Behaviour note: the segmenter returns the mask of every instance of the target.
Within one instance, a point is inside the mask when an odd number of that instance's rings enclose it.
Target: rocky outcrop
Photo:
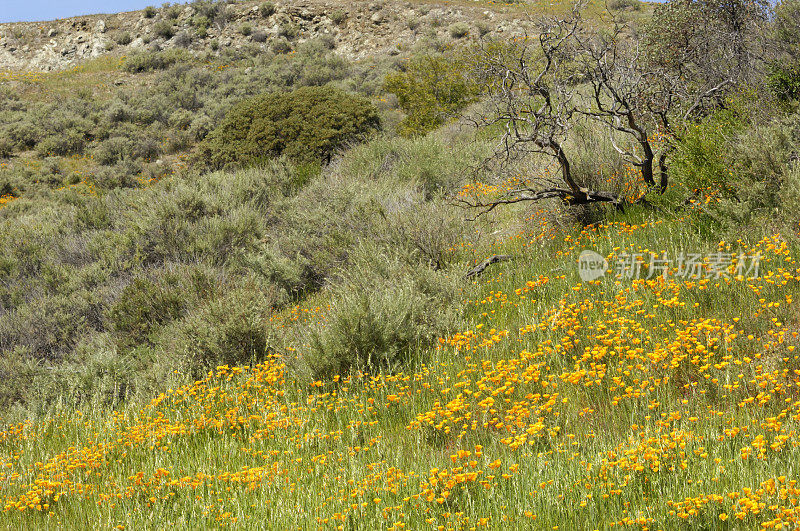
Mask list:
[[[341,55],[353,60],[380,54],[395,55],[423,38],[435,38],[445,42],[458,39],[448,30],[453,23],[467,23],[470,27],[469,38],[488,33],[503,35],[522,34],[524,24],[514,16],[519,12],[509,7],[463,6],[378,1],[341,3],[322,0],[302,0],[295,2],[274,2],[274,12],[266,15],[261,2],[229,3],[224,20],[214,20],[201,30],[197,9],[190,4],[157,10],[154,15],[142,11],[80,17],[47,22],[0,24],[0,70],[33,71],[61,70],[107,53],[124,55],[149,47],[167,48],[180,46],[197,53],[254,43],[267,48],[279,41],[294,44],[316,37],[327,36]],[[162,31],[166,24],[170,32]]]

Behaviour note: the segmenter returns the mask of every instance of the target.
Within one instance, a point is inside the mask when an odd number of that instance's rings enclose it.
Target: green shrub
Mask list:
[[[150,335],[156,327],[162,326],[182,316],[186,310],[187,300],[176,276],[172,274],[166,274],[154,281],[146,277],[134,278],[132,282],[124,288],[119,298],[111,308],[109,314],[109,321],[115,332],[125,346],[130,346],[148,341]]]
[[[800,59],[800,2],[797,0],[784,0],[776,3],[775,8],[772,27],[772,39],[776,41],[781,51],[785,57],[796,59]]]
[[[726,155],[729,147],[728,139],[741,128],[742,124],[729,112],[719,112],[702,122],[688,125],[673,154],[671,167],[676,177],[690,190],[717,193],[727,197],[732,197],[736,190]]]
[[[294,40],[300,34],[300,29],[298,25],[294,23],[290,22],[286,22],[280,25],[278,35],[285,38],[289,40]]]
[[[347,15],[345,11],[341,9],[336,9],[330,13],[329,17],[333,23],[337,25],[341,25],[346,19]]]
[[[201,38],[205,38],[208,33],[208,29],[210,26],[211,22],[209,18],[205,16],[195,15],[191,20],[191,24],[195,29],[195,33]]]
[[[318,37],[313,41],[308,41],[303,44],[307,46],[310,43],[315,41],[319,43],[321,47],[328,50],[332,50],[336,48],[336,41],[334,37],[330,35],[322,35]]]
[[[123,68],[130,73],[137,73],[164,69],[176,63],[188,60],[190,57],[185,50],[175,49],[170,50],[147,52],[139,52],[126,57]]]
[[[222,4],[216,0],[195,0],[191,5],[194,9],[197,16],[205,18],[209,20],[213,19],[219,12]]]
[[[609,9],[614,10],[628,10],[637,11],[641,10],[642,6],[641,2],[638,0],[612,0],[608,5]]]
[[[39,175],[38,182],[45,184],[51,187],[60,186],[64,183],[62,159],[59,157],[49,156],[44,158],[39,169]]]
[[[775,61],[768,66],[767,84],[777,99],[783,103],[787,103],[800,100],[800,63],[793,63],[786,61]]]
[[[122,136],[114,136],[100,143],[94,150],[94,157],[97,162],[104,165],[112,165],[124,160],[149,159],[156,157],[161,151],[160,145],[158,141],[148,136],[144,136],[134,139]]]
[[[439,55],[422,55],[411,59],[402,71],[387,75],[384,84],[385,90],[397,96],[401,108],[408,116],[399,124],[399,132],[405,136],[424,134],[444,123],[446,119],[454,114],[476,99],[478,88],[466,73],[466,63],[456,55],[449,56]]]
[[[0,135],[0,159],[9,158],[13,153],[14,147],[10,139]]]
[[[119,34],[116,39],[116,43],[120,45],[127,45],[131,43],[132,41],[132,37],[130,33],[126,31]]]
[[[272,16],[276,11],[276,5],[272,2],[263,2],[259,8],[259,12],[260,16],[266,18]]]
[[[796,114],[773,121],[767,125],[747,128],[733,137],[725,154],[729,162],[729,171],[733,174],[736,200],[732,201],[744,211],[736,218],[742,222],[748,222],[751,217],[761,215],[773,218],[780,218],[797,211],[792,198],[797,166],[797,147],[800,143],[800,115]]]
[[[156,36],[161,38],[168,39],[172,38],[175,34],[175,28],[173,23],[167,20],[163,20],[156,23],[153,28],[153,31]]]
[[[313,85],[324,85],[331,82],[345,79],[351,72],[349,63],[331,52],[324,39],[316,38],[305,42],[297,46],[296,53],[275,58],[262,71],[262,76],[269,79],[273,86],[283,88]],[[291,49],[289,44],[283,37],[273,40],[273,52],[282,53]],[[277,51],[276,47],[280,43],[286,47]]]
[[[90,313],[94,310],[91,295],[85,292],[76,291],[69,295],[57,295],[40,297],[34,305],[25,305],[6,313],[0,323],[0,350],[7,351],[16,348],[21,348],[35,354],[38,359],[57,363],[63,355],[74,347],[78,338],[85,330]],[[55,268],[41,273],[52,275],[52,280],[61,279],[62,269]]]
[[[195,160],[213,168],[250,164],[283,154],[295,161],[302,162],[329,161],[333,153],[347,142],[357,141],[380,126],[376,108],[369,101],[329,87],[305,87],[285,94],[269,94],[245,100],[233,108],[218,127],[208,135],[199,147]]]
[[[169,5],[169,3],[167,3],[162,6],[163,7],[162,12],[165,18],[169,20],[174,20],[178,18],[183,10],[182,6],[177,4],[173,5]]]
[[[184,48],[188,47],[192,41],[192,37],[185,31],[181,31],[175,35],[174,40],[174,44],[179,47]]]
[[[63,156],[80,153],[84,150],[85,142],[84,135],[79,131],[73,130],[69,130],[63,133],[46,137],[37,145],[36,150],[40,157],[52,156],[53,155]]]
[[[3,85],[0,89],[0,112],[5,112],[26,111],[26,105],[20,98],[19,94],[9,87]]]
[[[254,31],[251,36],[252,41],[258,43],[263,43],[267,41],[268,35],[266,31],[260,29],[255,31]]]
[[[19,149],[29,149],[34,147],[42,137],[42,132],[40,127],[25,119],[20,121],[15,122],[9,125],[6,133],[11,141]]]
[[[796,147],[800,141],[800,115],[795,114],[775,120],[766,125],[749,127],[730,120],[728,111],[719,111],[702,123],[690,128],[679,144],[671,168],[678,180],[708,192],[716,193],[716,198],[703,208],[703,212],[710,216],[709,221],[725,229],[736,230],[747,224],[762,226],[767,222],[774,225],[786,222],[797,223],[797,209],[794,202],[797,195],[797,174]]]
[[[153,6],[147,6],[143,11],[143,16],[148,19],[153,18],[156,14],[156,8]]]
[[[169,351],[179,357],[179,363],[189,372],[199,375],[209,368],[224,364],[235,366],[257,362],[264,359],[269,345],[270,334],[267,324],[274,299],[271,292],[262,290],[257,284],[245,284],[240,287],[229,291],[224,296],[213,298],[174,327],[167,331],[168,337],[173,338],[169,345]]]
[[[414,361],[413,356],[454,324],[455,312],[452,305],[456,293],[452,281],[442,274],[372,246],[363,246],[357,250],[348,269],[332,289],[333,303],[325,322],[311,328],[308,333],[309,354],[307,361],[315,376],[345,374],[354,369],[375,372],[383,370],[393,371],[407,367]]]
[[[253,30],[252,25],[245,23],[240,28],[240,33],[245,36],[249,36],[252,34]]]
[[[445,267],[450,260],[453,241],[458,239],[459,221],[452,211],[429,204],[425,198],[450,190],[448,183],[456,182],[466,161],[475,161],[477,157],[442,143],[432,146],[433,139],[406,140],[395,138],[373,140],[350,149],[333,172],[316,178],[295,197],[283,204],[279,221],[272,231],[275,236],[264,251],[270,255],[271,281],[284,286],[287,291],[300,291],[323,287],[349,259],[352,248],[360,241],[379,241],[392,248],[416,256],[422,267]]]
[[[22,405],[30,407],[32,402],[36,401],[36,396],[42,389],[38,386],[31,385],[44,371],[40,363],[30,353],[28,349],[19,347],[12,349],[0,350],[0,397],[0,402],[8,412],[11,405]]]
[[[130,161],[122,161],[110,166],[104,166],[91,173],[87,178],[99,188],[109,190],[119,188],[131,188],[135,187],[139,184],[138,175],[141,171],[141,167]]]
[[[439,194],[446,195],[453,192],[456,184],[462,180],[463,163],[474,164],[481,160],[481,155],[476,151],[453,147],[435,137],[419,137],[411,139],[395,138],[380,138],[353,148],[342,162],[342,171],[345,175],[377,178],[384,177],[392,181],[411,185],[428,200]]]
[[[218,3],[216,13],[213,18],[213,22],[219,29],[223,29],[227,24],[232,17],[232,15],[225,3]]]
[[[285,37],[281,37],[273,40],[271,48],[274,53],[279,54],[285,54],[291,51],[291,45]]]
[[[97,163],[104,165],[112,165],[131,155],[131,144],[128,138],[120,136],[116,136],[108,139],[97,146],[94,150],[94,158]]]
[[[786,173],[785,178],[782,184],[781,209],[781,215],[793,228],[800,228],[800,163],[794,161],[789,167]]]
[[[449,26],[448,30],[452,38],[457,39],[463,38],[469,34],[469,25],[464,22],[456,22]]]

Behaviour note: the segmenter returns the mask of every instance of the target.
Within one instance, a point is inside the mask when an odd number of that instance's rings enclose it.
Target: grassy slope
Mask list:
[[[250,528],[473,528],[609,528],[618,523],[651,528],[753,528],[758,524],[795,521],[798,402],[797,314],[798,250],[776,235],[742,235],[743,242],[719,242],[694,211],[679,219],[662,219],[632,211],[599,228],[561,229],[542,212],[533,212],[521,229],[515,222],[520,212],[508,211],[478,227],[483,235],[501,230],[496,242],[479,253],[513,253],[515,261],[491,268],[478,282],[464,287],[465,329],[441,339],[440,348],[418,354],[426,363],[395,375],[353,375],[312,383],[294,380],[278,359],[254,368],[221,368],[193,385],[165,391],[146,406],[115,413],[99,407],[76,411],[67,403],[46,416],[0,431],[0,527],[128,528],[240,526]],[[581,284],[574,261],[583,248],[594,248],[612,260],[623,250],[715,252],[719,246],[735,252],[758,249],[764,253],[763,279],[680,283],[605,281]],[[76,84],[95,89],[118,74],[112,63],[68,74],[49,74],[34,81],[27,96],[37,100]],[[313,299],[281,316],[288,322],[324,319],[325,299]]]
[[[194,385],[166,391],[139,411],[57,410],[48,417],[11,428],[2,434],[3,526],[130,527],[241,525],[245,527],[374,529],[534,526],[579,529],[629,523],[645,527],[753,528],[758,523],[795,520],[798,401],[797,310],[791,300],[800,280],[796,251],[777,236],[750,242],[716,242],[691,211],[683,219],[659,220],[634,212],[600,227],[562,232],[534,212],[527,229],[496,242],[496,250],[517,255],[512,265],[497,266],[464,292],[468,329],[443,340],[440,348],[422,355],[428,363],[396,375],[355,375],[307,384],[291,380],[278,359],[250,369],[222,367]],[[721,248],[763,253],[762,279],[699,282],[607,280],[581,284],[574,263],[581,249],[594,248],[613,260],[623,249],[714,252]]]

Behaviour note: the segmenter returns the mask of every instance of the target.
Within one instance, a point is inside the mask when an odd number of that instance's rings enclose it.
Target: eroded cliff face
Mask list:
[[[298,2],[273,2],[274,12],[263,8],[264,2],[246,2],[224,5],[218,14],[209,18],[194,5],[177,5],[152,11],[137,11],[106,15],[94,15],[44,22],[0,24],[0,70],[31,71],[63,70],[86,60],[106,54],[124,55],[149,48],[182,47],[197,53],[255,44],[266,49],[278,45],[286,47],[320,36],[328,36],[340,55],[355,60],[374,55],[397,55],[423,38],[438,38],[445,42],[485,35],[510,36],[523,34],[525,25],[517,8],[506,6],[432,4],[421,4],[406,2],[330,2],[323,0],[302,0]]]

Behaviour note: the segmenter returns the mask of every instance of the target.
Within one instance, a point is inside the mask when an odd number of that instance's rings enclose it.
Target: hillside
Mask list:
[[[553,3],[542,6],[463,2],[424,3],[412,2],[359,1],[347,3],[313,0],[298,2],[238,2],[227,4],[223,10],[207,13],[214,4],[200,2],[157,9],[153,13],[142,11],[81,17],[48,22],[0,24],[0,70],[29,71],[56,71],[75,66],[83,61],[109,54],[120,56],[151,48],[185,48],[196,54],[216,47],[238,49],[254,42],[264,51],[284,42],[295,44],[323,36],[331,38],[338,54],[355,61],[370,56],[391,56],[407,52],[422,38],[449,38],[449,27],[456,23],[468,23],[474,32],[506,38],[523,35],[526,25],[524,19],[530,11],[538,12],[564,9]],[[264,4],[273,6],[262,10]]]
[[[454,3],[201,2],[43,23],[0,25],[0,434],[0,528],[440,529],[795,529],[798,525],[800,428],[800,2],[666,2],[658,6],[623,0],[606,5]]]

